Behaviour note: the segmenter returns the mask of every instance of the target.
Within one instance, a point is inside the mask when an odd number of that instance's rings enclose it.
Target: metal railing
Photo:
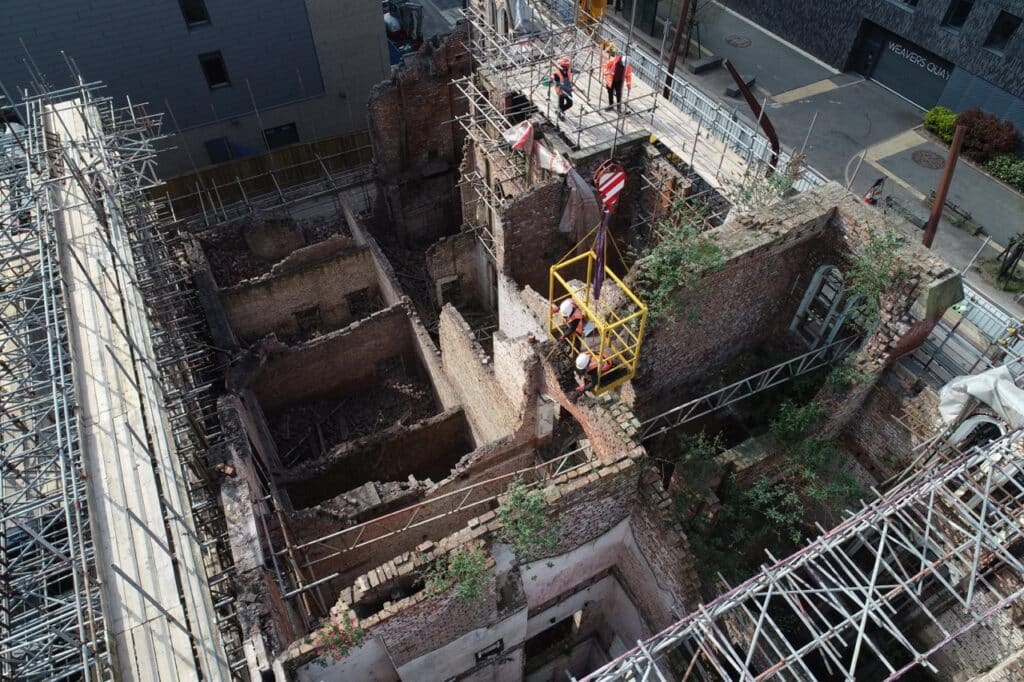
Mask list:
[[[699,131],[719,139],[744,158],[750,168],[767,167],[772,153],[769,141],[754,128],[700,89],[680,76],[678,72],[671,75],[671,86],[668,100],[682,113],[697,121]],[[597,22],[590,27],[596,40],[613,41],[628,56],[635,75],[659,94],[670,77],[666,66],[656,57],[641,47],[625,33],[605,22]],[[544,5],[564,23],[573,24],[579,11],[571,0],[535,0],[535,4]],[[810,166],[803,166],[803,172],[793,185],[797,191],[804,191],[824,184],[829,180]],[[778,168],[785,168],[793,156],[783,150],[778,159]]]

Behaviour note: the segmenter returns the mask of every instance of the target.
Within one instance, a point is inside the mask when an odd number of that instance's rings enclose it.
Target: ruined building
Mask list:
[[[766,181],[773,154],[765,140],[680,79],[667,99],[656,96],[665,75],[648,56],[608,27],[576,28],[571,6],[539,2],[518,25],[492,2],[471,2],[455,32],[412,55],[371,95],[372,166],[332,168],[315,156],[249,177],[158,183],[149,142],[160,121],[136,106],[120,110],[86,85],[19,101],[30,126],[3,156],[3,546],[2,672],[4,679],[511,680],[586,679],[1020,679],[1024,456],[1014,418],[975,400],[949,420],[939,411],[939,389],[954,376],[996,370],[1020,374],[1014,322],[985,302],[899,220],[870,207],[783,151]],[[618,327],[609,352],[640,348],[616,390],[578,392],[552,301],[583,300],[602,335],[632,306],[632,293],[648,316]],[[608,277],[598,300],[589,264],[599,198],[587,183],[609,157],[620,162],[627,176],[606,234]],[[605,110],[600,72],[608,39],[628,51],[636,75],[623,111]],[[560,54],[572,54],[577,74],[575,108],[559,121],[539,77]]]

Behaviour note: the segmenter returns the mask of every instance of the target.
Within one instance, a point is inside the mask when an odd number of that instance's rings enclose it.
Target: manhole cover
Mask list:
[[[730,45],[737,48],[745,48],[750,46],[751,41],[748,37],[740,35],[731,35],[726,38],[726,42]]]
[[[912,160],[918,165],[925,168],[934,169],[940,169],[944,166],[945,160],[941,155],[929,150],[919,150],[912,153]]]

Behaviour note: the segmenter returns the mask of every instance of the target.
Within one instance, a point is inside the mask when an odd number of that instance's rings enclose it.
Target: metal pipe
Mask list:
[[[949,189],[953,177],[965,131],[965,126],[958,125],[955,130],[944,170],[936,191],[935,200],[921,243],[927,248],[931,248]]]

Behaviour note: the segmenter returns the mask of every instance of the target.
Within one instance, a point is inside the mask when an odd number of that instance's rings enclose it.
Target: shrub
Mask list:
[[[946,107],[940,106],[935,106],[926,113],[924,120],[925,128],[939,137],[948,144],[952,139],[955,126],[957,119],[957,114]]]
[[[1007,183],[1020,189],[1024,190],[1024,157],[1018,156],[1014,154],[1000,154],[990,159],[985,165],[985,169],[993,176]]]
[[[458,597],[465,601],[475,601],[486,594],[487,564],[487,556],[478,545],[465,549],[460,549],[447,556],[439,557],[428,571],[425,580],[428,593],[437,594],[454,585]]]
[[[549,511],[547,503],[542,492],[528,487],[521,477],[516,476],[510,484],[502,501],[497,510],[497,517],[502,524],[501,539],[512,544],[518,556],[524,558],[543,553],[553,552],[557,547],[557,522],[549,518]]]
[[[976,162],[984,162],[996,155],[1013,152],[1020,141],[1020,134],[1012,124],[978,108],[974,108],[961,113],[956,119],[956,123],[965,127],[963,146],[963,154]]]
[[[770,430],[772,434],[783,446],[788,448],[797,445],[806,433],[810,431],[819,424],[824,414],[824,407],[820,403],[812,402],[802,406],[798,406],[791,401],[787,400],[780,405],[777,417],[770,422]]]

